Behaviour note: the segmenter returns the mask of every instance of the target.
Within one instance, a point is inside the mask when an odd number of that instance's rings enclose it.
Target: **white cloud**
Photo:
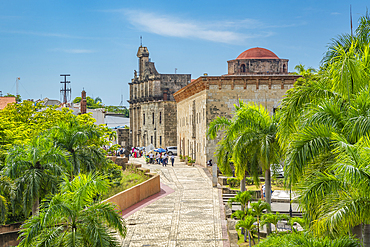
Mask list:
[[[216,42],[235,44],[242,44],[251,38],[271,36],[274,33],[267,31],[249,31],[248,34],[241,32],[235,30],[248,29],[252,30],[263,26],[263,24],[256,20],[248,19],[237,21],[219,21],[211,23],[180,19],[176,17],[140,11],[126,10],[120,10],[132,25],[141,30],[159,35],[195,39],[201,39]]]
[[[336,12],[332,12],[331,15],[340,15],[342,13]]]

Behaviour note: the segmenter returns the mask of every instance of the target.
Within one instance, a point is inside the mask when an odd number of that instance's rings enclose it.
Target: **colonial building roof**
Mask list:
[[[257,48],[252,48],[245,51],[239,55],[236,59],[279,59],[279,58],[276,54],[269,50],[268,49],[256,47]]]

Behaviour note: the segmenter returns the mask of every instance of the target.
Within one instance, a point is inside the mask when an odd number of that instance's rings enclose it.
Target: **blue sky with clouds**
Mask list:
[[[349,5],[352,4],[353,26],[357,26],[358,18],[366,13],[366,7],[370,6],[370,1],[330,1],[202,1],[104,1],[84,0],[78,1],[66,0],[62,1],[50,0],[39,1],[17,0],[8,1],[2,0],[0,6],[0,92],[15,94],[15,82],[17,77],[21,77],[19,91],[23,99],[46,97],[54,99],[60,99],[60,74],[67,73],[71,74],[72,99],[79,95],[84,87],[88,96],[101,97],[106,105],[119,105],[123,93],[126,106],[129,95],[128,85],[138,64],[136,54],[140,41],[140,36],[143,36],[143,45],[147,47],[159,73],[174,73],[177,67],[177,73],[190,73],[194,79],[205,73],[212,75],[219,75],[227,73],[227,61],[235,58],[245,50],[257,46],[269,49],[280,57],[289,59],[289,70],[293,71],[295,65],[300,64],[317,68],[331,38],[346,32],[350,32]]]

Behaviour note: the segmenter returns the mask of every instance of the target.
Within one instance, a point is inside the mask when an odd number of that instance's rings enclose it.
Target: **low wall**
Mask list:
[[[5,246],[3,247],[12,246],[17,246],[19,243],[18,239],[17,241],[19,230],[19,229],[22,223],[13,223],[15,224],[1,225],[0,228],[0,246]]]
[[[160,176],[157,174],[149,174],[153,177],[131,188],[121,192],[105,200],[111,202],[115,203],[118,207],[122,211],[139,202],[159,192],[160,192]]]

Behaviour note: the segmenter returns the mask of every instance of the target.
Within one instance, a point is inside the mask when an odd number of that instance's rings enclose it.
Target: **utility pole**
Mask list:
[[[68,74],[61,74],[60,76],[64,77],[64,81],[59,82],[63,84],[64,84],[64,85],[60,91],[62,98],[63,104],[65,104],[70,100],[71,94],[71,89],[69,86],[67,89],[67,83],[69,83],[71,82],[66,80],[67,76],[71,76]]]
[[[16,99],[19,94],[19,83],[20,77],[17,77],[16,80]]]

